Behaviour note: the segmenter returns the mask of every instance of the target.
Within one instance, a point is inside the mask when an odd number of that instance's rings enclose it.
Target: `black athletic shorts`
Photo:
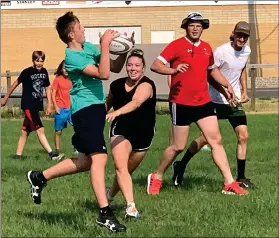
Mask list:
[[[72,143],[75,149],[76,149],[80,152],[86,154],[84,155],[89,155],[95,153],[107,153],[107,151],[103,132],[104,132],[105,123],[106,119],[106,111],[105,104],[94,104],[96,105],[91,105],[80,110],[72,114],[72,119],[74,131],[75,132],[72,138]]]
[[[214,103],[214,107],[216,108],[216,112],[218,120],[225,119],[226,119],[230,122],[231,126],[235,129],[237,127],[241,125],[247,125],[247,118],[244,110],[242,105],[241,104],[236,107],[232,107],[231,105],[225,104],[220,104]]]
[[[122,136],[129,141],[132,147],[132,151],[138,152],[142,151],[146,151],[150,148],[155,132],[155,126],[153,127],[144,127],[146,128],[137,127],[137,125],[132,122],[131,123],[131,124],[120,121],[114,120],[111,125],[109,133],[110,138],[116,136]]]
[[[171,115],[172,120],[172,124],[178,126],[188,126],[193,123],[198,121],[201,119],[211,116],[216,116],[214,104],[211,102],[198,106],[191,106],[173,103],[174,102],[169,102],[169,107]]]
[[[30,109],[25,109],[24,111],[24,115],[25,115],[23,123],[21,128],[25,131],[30,132],[38,130],[38,129],[43,127],[42,121],[41,120],[40,115],[38,110]]]

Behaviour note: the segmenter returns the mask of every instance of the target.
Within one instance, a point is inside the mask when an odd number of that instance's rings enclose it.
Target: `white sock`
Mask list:
[[[135,207],[135,203],[133,202],[127,202],[127,208],[130,207]]]

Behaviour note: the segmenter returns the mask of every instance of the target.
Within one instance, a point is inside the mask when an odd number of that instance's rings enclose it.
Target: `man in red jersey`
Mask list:
[[[212,149],[212,155],[215,163],[220,170],[224,178],[224,186],[221,193],[227,194],[246,195],[248,192],[239,186],[239,183],[235,182],[231,173],[227,157],[223,146],[216,115],[216,111],[210,97],[208,87],[208,76],[210,76],[218,83],[227,89],[228,96],[234,99],[234,93],[232,87],[229,83],[223,76],[217,67],[215,67],[213,53],[209,44],[200,39],[203,30],[209,28],[209,20],[203,18],[201,14],[197,12],[192,12],[182,21],[181,28],[186,29],[186,36],[173,41],[165,48],[151,66],[151,70],[157,73],[165,75],[172,75],[171,86],[169,97],[169,104],[172,120],[172,132],[173,136],[172,143],[164,151],[159,167],[156,172],[149,174],[148,178],[147,193],[154,195],[159,194],[163,181],[163,175],[169,166],[184,149],[187,142],[189,130],[192,123],[196,123],[201,130]],[[169,63],[170,67],[165,66]]]

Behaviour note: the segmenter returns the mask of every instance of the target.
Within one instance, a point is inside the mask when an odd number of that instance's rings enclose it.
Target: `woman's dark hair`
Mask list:
[[[64,59],[59,65],[55,73],[53,73],[57,76],[65,75],[63,73],[63,70],[64,66],[63,68],[64,64]]]
[[[130,53],[127,59],[126,63],[127,65],[128,60],[132,57],[134,56],[140,58],[142,61],[144,68],[146,64],[145,61],[144,56],[144,52],[140,49],[133,49]]]
[[[234,38],[232,33],[229,38],[230,41],[234,41]]]

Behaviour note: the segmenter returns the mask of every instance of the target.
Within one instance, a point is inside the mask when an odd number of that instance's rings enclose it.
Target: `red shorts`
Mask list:
[[[22,130],[30,132],[35,131],[43,126],[42,122],[40,118],[39,111],[35,110],[25,109],[27,110],[24,110],[25,117],[23,123],[21,130],[22,128]]]

